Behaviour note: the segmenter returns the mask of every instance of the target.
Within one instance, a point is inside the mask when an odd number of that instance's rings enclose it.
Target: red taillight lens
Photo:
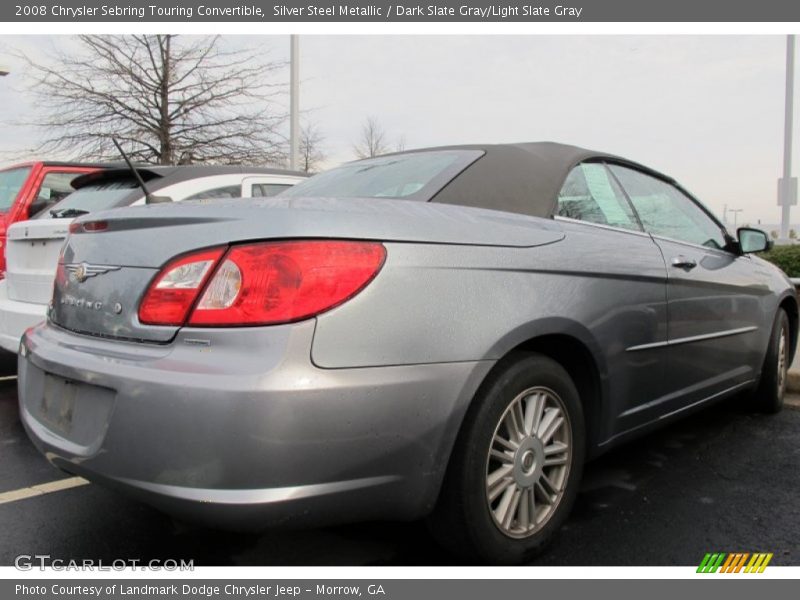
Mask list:
[[[99,232],[108,230],[108,222],[103,220],[96,221],[76,222],[75,221],[69,224],[68,230],[70,234],[87,233]]]
[[[215,248],[175,259],[165,266],[150,286],[139,307],[139,319],[142,323],[157,325],[179,325],[183,324],[199,293],[211,274],[215,265],[224,252],[226,248]]]
[[[231,247],[223,258],[216,256],[213,267],[207,270],[198,264],[210,259],[201,253],[185,257],[167,265],[150,287],[140,308],[140,319],[143,323],[179,325],[185,323],[189,309],[194,305],[187,324],[205,326],[264,325],[298,321],[334,308],[356,295],[377,275],[385,260],[386,250],[381,243],[368,242],[315,240],[306,241],[269,242]],[[169,295],[158,291],[162,281],[187,282],[177,288],[169,282]],[[161,306],[166,298],[168,306]]]

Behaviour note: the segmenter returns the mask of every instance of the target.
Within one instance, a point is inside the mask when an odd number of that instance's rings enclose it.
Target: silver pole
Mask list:
[[[299,138],[300,134],[299,119],[299,36],[294,34],[290,36],[290,169],[295,170],[299,169],[299,150],[300,142]]]
[[[792,165],[793,104],[794,70],[794,53],[795,35],[788,35],[786,47],[786,72],[785,105],[784,152],[783,170],[782,207],[781,226],[780,237],[784,240],[788,239],[790,224],[790,198],[787,197]]]

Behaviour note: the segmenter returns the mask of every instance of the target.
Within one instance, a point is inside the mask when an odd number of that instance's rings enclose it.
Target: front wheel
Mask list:
[[[779,309],[774,321],[770,340],[762,369],[761,377],[759,384],[754,393],[752,404],[757,411],[768,413],[776,413],[782,411],[788,373],[791,342],[791,334],[788,317],[784,309]]]
[[[505,360],[484,384],[466,418],[455,447],[442,492],[432,519],[432,530],[441,543],[462,556],[482,562],[514,564],[530,558],[539,552],[551,541],[573,506],[581,475],[585,450],[583,411],[577,390],[567,372],[552,359],[536,354],[520,354]]]

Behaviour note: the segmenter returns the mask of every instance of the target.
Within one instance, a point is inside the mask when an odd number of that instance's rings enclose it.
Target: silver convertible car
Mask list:
[[[691,411],[735,394],[762,412],[780,411],[798,329],[798,304],[784,273],[753,254],[770,246],[764,232],[743,228],[733,237],[701,204],[671,178],[617,156],[551,143],[446,147],[406,152],[350,163],[309,179],[275,198],[126,208],[89,215],[74,222],[61,255],[47,322],[26,331],[19,352],[19,395],[24,425],[41,452],[61,469],[125,491],[179,517],[231,528],[296,527],[357,520],[428,518],[436,538],[471,560],[509,564],[529,559],[552,538],[574,504],[585,460]]]

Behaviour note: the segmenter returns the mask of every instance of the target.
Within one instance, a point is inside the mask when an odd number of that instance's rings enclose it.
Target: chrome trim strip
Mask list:
[[[703,399],[677,409],[659,416],[658,420],[665,419],[701,404],[732,392],[738,389],[754,383],[755,379],[750,379],[748,380],[716,393]]]
[[[731,257],[737,258],[741,255],[737,255],[724,248],[717,248],[713,247],[668,237],[661,235],[650,233],[656,242],[660,241],[684,246],[702,251],[707,251]]]
[[[626,352],[632,352],[688,343],[726,337],[742,334],[758,330],[758,326],[749,326],[741,328],[682,338],[633,346],[626,349]]]
[[[739,389],[750,385],[756,381],[755,379],[751,379],[737,384],[690,404],[664,414],[660,415],[656,418],[616,434],[604,441],[598,444],[599,447],[605,446],[618,438],[634,432],[639,429],[652,425],[664,419],[668,418],[702,404],[713,400],[717,398],[734,392]]]
[[[737,378],[749,375],[752,370],[748,367],[743,366],[670,393],[643,404],[639,404],[625,411],[619,415],[619,418],[625,418],[637,413],[650,410],[665,403],[670,403],[683,397],[692,395],[698,393],[702,393],[705,389],[717,387]]]
[[[643,237],[647,237],[652,239],[651,235],[647,232],[637,229],[633,230],[615,226],[597,223],[562,216],[555,214],[557,215],[553,215],[553,219],[557,221],[561,221],[603,229],[623,233],[637,235]]]

